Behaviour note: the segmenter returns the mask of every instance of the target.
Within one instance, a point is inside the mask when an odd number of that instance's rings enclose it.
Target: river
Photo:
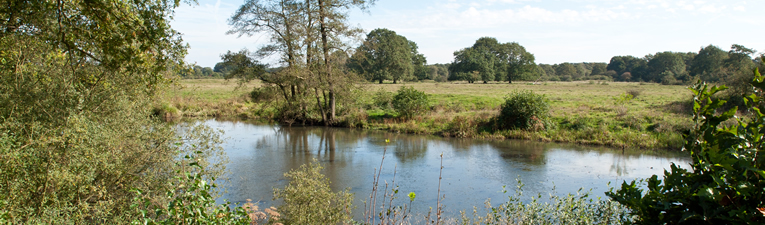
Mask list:
[[[317,159],[325,168],[324,174],[331,182],[331,187],[336,191],[348,188],[356,195],[354,216],[359,220],[364,208],[363,200],[368,198],[372,189],[373,173],[379,168],[384,154],[381,181],[392,182],[395,168],[395,182],[401,192],[393,205],[408,203],[407,193],[415,192],[417,197],[412,205],[416,213],[427,213],[429,207],[436,207],[440,171],[442,175],[441,191],[445,213],[452,216],[459,215],[460,210],[472,211],[474,205],[481,209],[487,199],[491,199],[493,204],[504,203],[515,188],[518,178],[524,183],[524,196],[531,196],[541,192],[544,196],[554,191],[560,195],[577,192],[581,188],[592,191],[592,197],[604,197],[609,187],[619,186],[624,180],[629,181],[662,173],[673,162],[687,168],[689,157],[677,152],[622,151],[599,147],[517,140],[481,140],[446,138],[433,136],[398,134],[386,132],[341,128],[309,127],[286,127],[275,125],[260,125],[242,122],[207,120],[205,124],[223,131],[225,140],[223,147],[229,159],[227,167],[230,171],[227,182],[223,183],[228,192],[221,197],[235,203],[241,203],[250,198],[262,207],[280,204],[272,200],[273,188],[283,188],[288,182],[282,174]],[[443,155],[443,170],[439,171]],[[508,193],[502,192],[504,185]]]

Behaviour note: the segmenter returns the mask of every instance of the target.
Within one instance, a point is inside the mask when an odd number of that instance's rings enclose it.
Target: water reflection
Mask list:
[[[615,151],[605,148],[514,140],[490,141],[459,139],[446,139],[437,137],[396,134],[361,130],[315,127],[284,127],[209,120],[204,123],[224,130],[227,140],[224,146],[230,159],[227,168],[232,172],[226,185],[228,192],[222,197],[233,202],[242,202],[249,198],[260,202],[261,206],[276,204],[272,200],[273,187],[283,187],[287,183],[282,174],[316,159],[323,163],[326,177],[330,179],[333,190],[341,190],[349,187],[356,194],[357,218],[364,207],[362,200],[366,199],[371,191],[372,175],[379,167],[384,151],[385,155],[381,177],[385,181],[392,182],[395,167],[397,184],[401,193],[417,192],[417,199],[412,206],[419,213],[426,213],[429,207],[435,207],[437,198],[439,170],[442,152],[444,165],[441,193],[447,197],[441,202],[446,206],[447,214],[458,215],[458,210],[472,210],[473,206],[481,207],[486,199],[491,198],[496,203],[504,201],[508,195],[501,192],[503,186],[514,187],[517,177],[523,180],[526,193],[546,193],[554,188],[561,194],[576,192],[580,187],[593,190],[593,196],[603,196],[609,182],[618,185],[621,181],[647,177],[658,174],[672,162],[687,166],[688,159],[684,156],[666,153],[642,154],[645,152]],[[397,199],[399,205],[408,200],[404,194]]]

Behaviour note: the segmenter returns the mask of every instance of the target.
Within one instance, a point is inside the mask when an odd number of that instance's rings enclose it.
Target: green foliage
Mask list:
[[[290,180],[289,184],[282,189],[274,189],[274,199],[279,199],[283,200],[284,204],[278,208],[281,213],[280,221],[285,224],[338,224],[342,222],[346,222],[352,219],[351,212],[352,208],[353,194],[348,189],[336,193],[331,190],[329,185],[329,181],[321,172],[323,168],[315,159],[312,163],[303,165],[298,169],[285,173],[284,176]]]
[[[364,43],[356,49],[355,53],[349,62],[349,66],[370,81],[379,81],[381,84],[383,80],[390,79],[395,83],[399,80],[412,79],[414,70],[415,63],[412,59],[420,59],[416,53],[416,44],[410,44],[410,41],[390,30],[382,28],[370,31]]]
[[[589,191],[582,193],[581,189],[575,194],[568,194],[564,196],[559,196],[552,192],[548,198],[543,198],[541,194],[535,196],[531,196],[530,200],[523,196],[523,190],[524,184],[519,180],[516,186],[515,195],[508,196],[508,201],[497,206],[491,206],[490,202],[487,202],[487,209],[488,213],[484,216],[478,216],[477,211],[473,211],[473,218],[469,218],[463,213],[461,224],[583,224],[630,224],[634,218],[628,215],[628,211],[625,207],[614,201],[606,199],[592,198]]]
[[[392,101],[393,107],[399,114],[401,116],[405,118],[411,118],[416,115],[420,115],[425,113],[428,109],[428,96],[424,92],[416,90],[412,87],[402,86],[397,92]]]
[[[240,224],[250,224],[250,218],[244,208],[238,207],[232,209],[229,202],[219,205],[215,203],[215,197],[214,193],[216,190],[215,177],[210,177],[209,181],[203,177],[205,174],[205,168],[191,155],[187,155],[183,158],[191,162],[187,165],[195,170],[185,172],[180,169],[176,170],[176,175],[170,189],[166,191],[165,195],[169,201],[166,205],[158,205],[152,202],[152,198],[142,198],[136,197],[136,202],[141,202],[142,204],[135,203],[132,207],[137,209],[143,218],[133,221],[133,224]],[[135,191],[139,197],[148,195],[137,189]],[[197,152],[194,154],[202,154],[202,152]]]
[[[516,79],[527,78],[536,71],[537,67],[535,63],[533,54],[527,52],[524,47],[515,42],[503,43],[499,43],[496,38],[486,37],[482,37],[477,40],[473,46],[454,52],[455,61],[448,67],[451,74],[465,74],[463,76],[452,76],[450,80],[461,79],[467,80],[471,83],[480,79],[485,83],[489,81],[498,81],[505,80],[511,82]],[[467,77],[465,75],[469,75],[476,70],[481,77],[476,78],[475,76]]]
[[[504,103],[500,106],[500,114],[498,118],[499,127],[502,129],[528,129],[541,130],[545,129],[549,113],[550,107],[548,101],[544,95],[535,94],[531,91],[516,91],[507,96]]]
[[[269,86],[264,86],[260,87],[255,87],[250,93],[250,100],[254,102],[266,102],[271,101],[276,98],[276,94],[277,90],[273,87]]]
[[[186,49],[178,34],[169,24],[178,1],[137,0],[133,1],[101,1],[73,0],[69,1],[7,1],[0,13],[5,22],[0,34],[0,139],[0,223],[23,224],[81,224],[128,223],[141,216],[130,207],[135,197],[146,197],[155,202],[167,202],[166,196],[152,194],[169,188],[174,170],[187,170],[174,164],[183,161],[179,156],[194,151],[205,152],[197,157],[206,169],[201,176],[215,176],[223,169],[217,164],[208,164],[208,159],[215,158],[221,162],[220,149],[214,147],[215,135],[209,130],[188,128],[182,132],[150,116],[155,94],[168,84],[175,70],[182,67]],[[194,147],[171,145],[182,140],[190,142],[199,141]],[[147,196],[138,196],[132,189],[144,190]],[[174,114],[172,106],[167,105],[164,110]]]
[[[373,105],[377,107],[384,110],[392,109],[392,103],[394,98],[394,94],[391,92],[386,91],[382,89],[381,89],[376,92],[375,93],[373,97]]]
[[[627,93],[623,93],[618,96],[613,98],[614,101],[616,105],[624,105],[630,102],[635,97],[631,94]]]
[[[635,181],[623,183],[621,189],[608,191],[608,196],[630,208],[633,214],[639,217],[638,224],[763,224],[765,217],[756,209],[765,206],[765,195],[762,191],[765,187],[765,166],[761,152],[765,141],[765,117],[762,97],[765,86],[765,80],[755,69],[755,79],[751,83],[754,87],[754,94],[745,97],[746,107],[751,113],[751,118],[745,119],[735,117],[737,107],[718,114],[718,110],[726,100],[715,99],[711,96],[727,88],[714,86],[710,88],[701,81],[689,88],[694,93],[693,114],[694,127],[686,138],[684,150],[690,152],[692,159],[691,170],[687,170],[672,164],[670,171],[665,171],[663,181],[655,175],[646,180],[648,190],[644,192]],[[738,124],[729,127],[721,126],[722,122],[734,118]]]

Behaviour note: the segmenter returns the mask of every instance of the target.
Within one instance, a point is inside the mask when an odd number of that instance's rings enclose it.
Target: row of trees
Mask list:
[[[567,81],[592,79],[604,79],[606,74],[606,63],[567,63],[555,64],[552,65],[548,64],[539,64],[537,71],[541,80],[560,81]]]
[[[223,78],[225,74],[224,71],[219,70],[218,65],[223,63],[217,63],[215,69],[208,67],[204,67],[197,65],[190,66],[191,68],[179,71],[178,74],[181,78],[188,79],[211,78]]]
[[[729,51],[725,51],[716,46],[712,45],[701,48],[698,53],[690,52],[686,53],[676,52],[661,52],[640,58],[632,56],[615,56],[609,62],[607,69],[616,80],[631,81],[659,82],[665,84],[687,83],[694,78],[709,82],[732,84],[740,83],[744,84],[751,79],[751,70],[757,67],[762,68],[762,56],[753,58],[755,51],[740,45],[734,44]]]

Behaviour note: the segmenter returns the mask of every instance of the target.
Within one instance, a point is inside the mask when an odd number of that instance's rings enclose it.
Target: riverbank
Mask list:
[[[627,148],[679,150],[683,142],[682,134],[687,132],[692,126],[690,119],[690,92],[684,86],[642,83],[580,81],[578,82],[508,83],[471,84],[458,82],[450,83],[423,82],[399,84],[360,84],[354,96],[354,103],[344,109],[337,124],[341,126],[383,130],[402,133],[428,134],[465,138],[500,139],[504,138],[573,143]],[[165,92],[154,108],[156,113],[172,117],[219,117],[267,121],[272,121],[276,111],[269,101],[256,102],[250,101],[249,92],[260,84],[255,82],[239,87],[236,82],[216,79],[180,80],[175,87]],[[552,126],[540,131],[522,130],[495,130],[490,125],[491,121],[497,114],[505,96],[516,90],[528,90],[545,95],[550,102]],[[411,86],[428,94],[430,109],[427,114],[407,120],[400,119],[392,109],[376,105],[374,96],[380,93],[393,93],[402,86]]]

